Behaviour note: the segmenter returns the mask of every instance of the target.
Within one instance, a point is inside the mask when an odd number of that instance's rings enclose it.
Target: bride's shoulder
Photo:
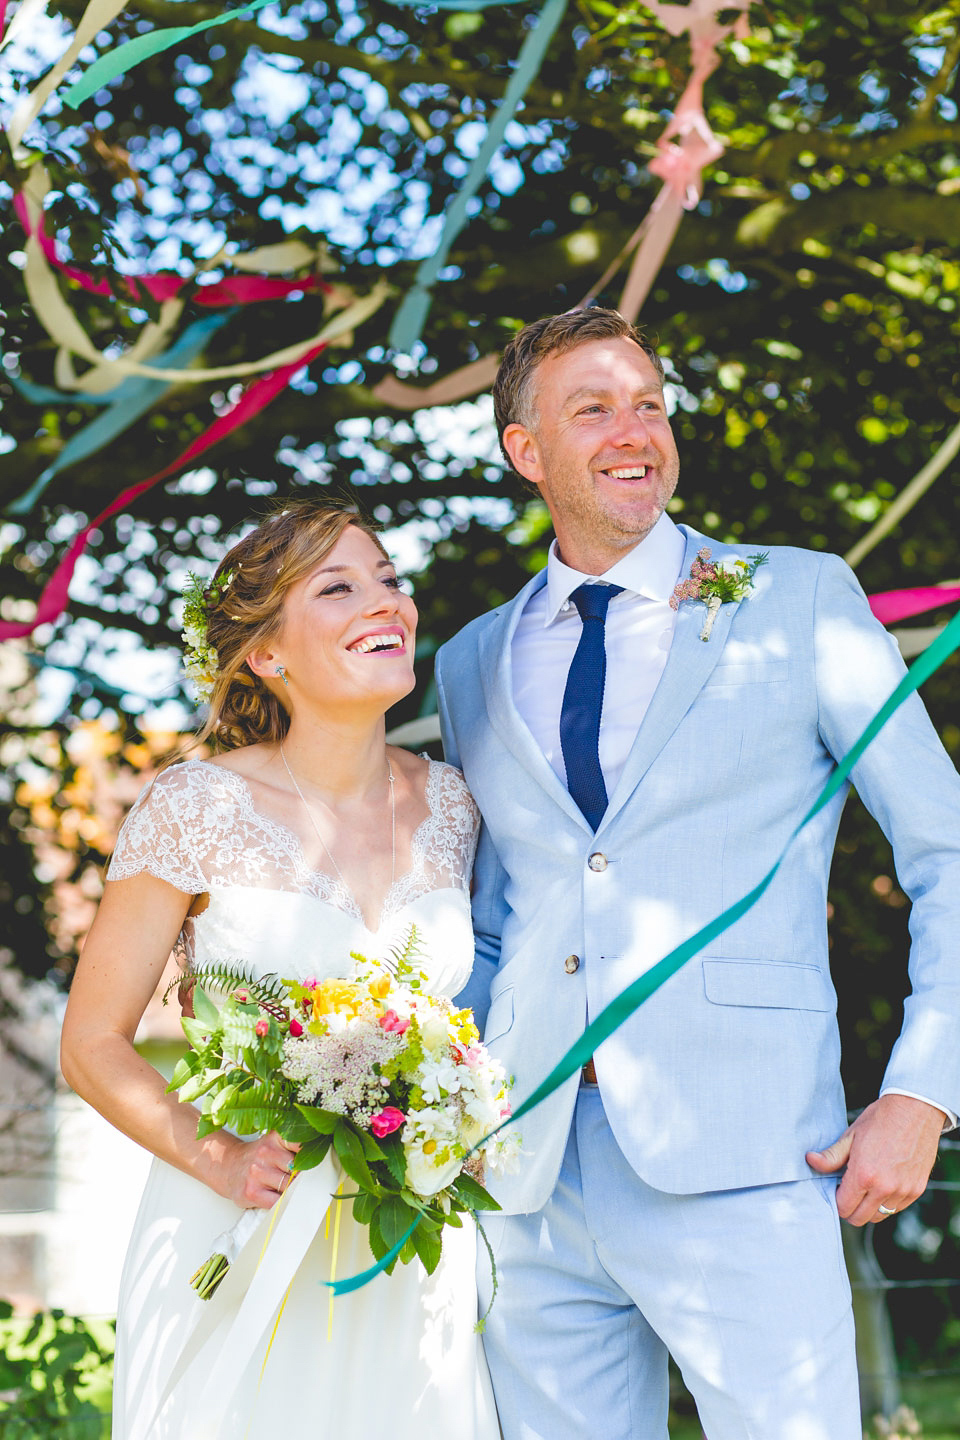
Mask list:
[[[474,829],[479,823],[479,811],[462,773],[458,768],[443,761],[427,760],[430,770],[428,785],[437,796],[437,808],[448,814],[456,814],[463,828]]]
[[[241,800],[246,787],[238,774],[213,760],[195,757],[168,764],[147,782],[134,805],[132,813],[171,811],[179,813],[189,809],[195,804],[208,802],[212,795],[219,794],[224,800],[230,797],[237,801]]]

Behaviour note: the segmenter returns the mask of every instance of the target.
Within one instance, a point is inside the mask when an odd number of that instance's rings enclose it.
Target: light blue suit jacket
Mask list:
[[[511,602],[468,624],[437,656],[437,682],[446,753],[462,769],[484,818],[475,876],[476,970],[466,997],[486,1023],[486,1042],[516,1078],[515,1102],[528,1095],[593,1018],[631,981],[759,882],[844,755],[901,678],[904,668],[891,636],[874,620],[853,574],[838,557],[774,547],[748,598],[722,607],[709,642],[699,640],[705,605],[682,603],[668,662],[596,836],[552,769],[512,703],[511,639],[527,597],[546,582],[543,571]],[[609,1123],[629,1163],[649,1185],[674,1193],[704,1192],[808,1177],[804,1151],[833,1142],[846,1125],[835,995],[827,961],[827,881],[843,796],[839,794],[800,834],[773,883],[753,909],[672,978],[597,1050],[596,1067]],[[912,900],[911,997],[884,1083],[960,1110],[960,780],[917,697],[910,698],[854,768],[855,787],[893,844],[899,881]],[[556,1183],[578,1086],[575,1076],[520,1122],[524,1156],[519,1175],[497,1181],[495,1191],[508,1213],[538,1210]],[[686,538],[685,575],[705,537],[683,526]],[[722,547],[710,540],[714,560],[731,560],[756,547]],[[601,870],[586,864],[596,851],[608,861]]]

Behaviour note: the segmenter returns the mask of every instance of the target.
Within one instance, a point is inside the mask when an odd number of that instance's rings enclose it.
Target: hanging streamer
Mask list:
[[[958,422],[931,458],[914,477],[870,530],[843,558],[854,568],[899,522],[939,476],[960,450],[960,422]]]
[[[159,322],[148,322],[125,354],[108,359],[94,346],[62,294],[50,260],[85,288],[99,291],[100,282],[95,282],[84,272],[58,262],[53,244],[43,231],[43,205],[51,183],[43,164],[34,165],[14,203],[26,234],[24,278],[29,298],[40,322],[59,348],[54,372],[61,389],[96,394],[112,388],[128,375],[184,381],[237,378],[277,367],[294,360],[322,338],[330,338],[325,329],[316,336],[252,362],[240,363],[214,371],[164,372],[157,356],[183,310],[185,300],[170,293],[171,283],[178,291],[185,282],[176,276],[138,277],[160,283],[167,296],[161,305]],[[285,293],[312,287],[310,282],[266,280],[259,276],[236,276],[210,286],[215,303],[231,303],[231,296],[241,295],[247,304],[254,299],[275,298],[277,285]],[[240,258],[242,266],[269,269],[278,264],[287,269],[321,257],[297,241],[278,246],[263,247]],[[314,276],[316,286],[324,291],[328,309],[341,302],[350,293]],[[91,369],[78,378],[73,368],[72,354],[87,360]],[[223,259],[222,251],[211,263]],[[153,367],[143,363],[156,359]]]
[[[489,354],[424,387],[404,383],[392,375],[384,377],[373,389],[374,396],[383,403],[397,409],[414,410],[433,406],[450,404],[470,397],[490,388],[495,380],[499,365],[499,355]]]
[[[445,263],[453,243],[467,221],[469,204],[486,177],[492,158],[503,141],[505,130],[541,65],[544,55],[566,9],[567,0],[546,0],[535,28],[529,32],[521,48],[516,65],[496,114],[488,126],[486,136],[461,186],[446,212],[440,241],[435,252],[421,263],[412,288],[406,294],[394,318],[389,335],[389,344],[398,351],[409,353],[419,339],[431,302],[430,291]]]
[[[29,636],[39,626],[56,620],[67,607],[69,586],[78,560],[86,547],[91,533],[116,514],[126,509],[141,495],[158,483],[181,470],[220,440],[258,414],[285,389],[297,371],[328,347],[322,342],[301,359],[262,378],[250,386],[228,413],[220,417],[171,463],[147,479],[127,488],[105,509],[85,525],[75,538],[40,596],[35,616],[28,622],[0,621],[0,641]]]
[[[959,613],[916,661],[834,771],[805,816],[798,823],[771,868],[755,887],[688,938],[627,987],[592,1021],[544,1079],[510,1117],[484,1138],[483,1142],[522,1118],[580,1070],[599,1047],[648,999],[685,964],[750,911],[768,889],[796,839],[845,784],[858,760],[898,708],[960,647],[960,617]],[[368,1282],[390,1261],[387,1257],[359,1275],[331,1285],[335,1294],[346,1293]]]
[[[255,13],[273,0],[249,0],[246,4],[197,24],[154,31],[134,38],[116,47],[93,63],[79,80],[63,95],[64,104],[74,110],[114,79],[146,60],[200,33],[220,25],[232,22],[241,15]]]
[[[132,380],[114,392],[114,401],[104,413],[71,436],[50,466],[46,468],[25,493],[9,504],[10,514],[22,515],[30,512],[53,478],[62,471],[97,452],[127,430],[172,388],[172,382],[165,383],[158,380]],[[201,352],[210,337],[227,322],[231,315],[227,313],[205,317],[191,325],[160,362],[172,367],[186,362]],[[52,395],[59,396],[61,392],[53,391]]]
[[[689,30],[693,70],[669,123],[657,143],[658,154],[647,168],[665,182],[651,207],[617,257],[574,309],[589,306],[631,255],[635,256],[618,306],[623,316],[634,322],[667,255],[685,209],[693,209],[700,199],[702,170],[724,153],[708,122],[703,107],[703,85],[721,61],[716,47],[733,31],[741,36],[747,33],[746,0],[734,0],[728,5],[715,0],[693,0],[688,6],[651,4],[660,21],[674,36]],[[374,393],[393,408],[408,410],[427,404],[451,403],[447,397],[463,399],[485,387],[476,378],[496,368],[496,356],[489,355],[420,393],[399,381],[384,380]],[[429,306],[428,290],[445,260],[453,238],[464,223],[465,215],[448,238],[446,225],[438,252],[421,266],[414,286],[401,303],[389,335],[395,349],[409,351],[421,332]],[[721,10],[741,11],[734,24],[719,24],[717,16]],[[456,221],[454,210],[472,175],[448,210],[448,221]],[[430,401],[422,397],[438,392],[445,398]],[[470,198],[483,178],[482,174],[466,198]],[[484,171],[493,155],[490,149]]]
[[[936,609],[960,600],[960,583],[882,592],[868,597],[871,611],[880,622],[887,625]]]
[[[117,77],[127,73],[145,60],[176,46],[192,36],[260,9],[272,0],[252,0],[228,12],[188,27],[174,27],[156,30],[123,43],[98,59],[64,95],[64,103],[74,110]],[[462,12],[477,12],[512,0],[429,0],[434,9]],[[392,0],[397,5],[419,6],[424,0]]]

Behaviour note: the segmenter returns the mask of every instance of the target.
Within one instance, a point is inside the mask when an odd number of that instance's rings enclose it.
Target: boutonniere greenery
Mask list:
[[[711,549],[702,547],[692,565],[689,577],[677,584],[669,603],[675,611],[684,600],[705,601],[707,610],[699,638],[705,642],[709,640],[716,616],[724,603],[741,601],[751,593],[756,572],[769,559],[766,552],[735,560],[729,564],[711,561]]]

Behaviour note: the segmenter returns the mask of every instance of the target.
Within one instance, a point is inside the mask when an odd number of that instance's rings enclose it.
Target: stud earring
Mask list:
[[[281,665],[276,668],[275,674],[283,681],[285,687],[289,688],[284,667]]]

